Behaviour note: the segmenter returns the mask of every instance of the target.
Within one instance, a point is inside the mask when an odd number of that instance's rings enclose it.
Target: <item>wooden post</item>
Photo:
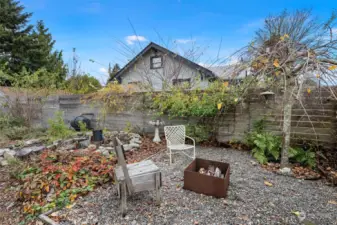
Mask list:
[[[160,182],[160,176],[161,176],[160,172],[157,172],[155,175],[155,183],[156,197],[156,201],[157,205],[160,205],[161,201],[160,186],[161,185]]]
[[[127,206],[127,195],[126,184],[125,182],[121,182],[121,211],[123,218],[126,214]]]

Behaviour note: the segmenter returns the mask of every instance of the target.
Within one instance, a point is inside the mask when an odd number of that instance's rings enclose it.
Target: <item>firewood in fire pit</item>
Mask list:
[[[221,175],[221,171],[217,166],[214,173],[215,178],[216,177],[220,177]]]

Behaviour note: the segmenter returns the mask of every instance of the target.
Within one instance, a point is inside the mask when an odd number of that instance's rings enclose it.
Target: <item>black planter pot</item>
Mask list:
[[[97,140],[97,142],[102,141],[103,141],[103,131],[101,130],[93,130],[93,137],[92,141],[96,142]]]

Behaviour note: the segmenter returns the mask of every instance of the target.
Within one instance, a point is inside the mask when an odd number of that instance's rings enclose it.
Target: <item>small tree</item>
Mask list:
[[[330,91],[332,97],[337,99],[336,91],[331,86],[336,85],[337,79],[337,75],[334,71],[337,67],[336,51],[337,49],[337,35],[333,32],[332,28],[335,24],[336,14],[332,13],[331,17],[327,21],[322,23],[317,19],[312,17],[311,11],[305,10],[301,10],[293,13],[289,13],[285,11],[278,15],[269,17],[265,20],[264,27],[256,32],[256,35],[253,41],[239,53],[238,57],[243,59],[237,69],[240,70],[250,68],[253,76],[257,81],[262,82],[266,85],[277,87],[284,91],[283,122],[283,137],[281,159],[281,166],[286,167],[288,163],[288,152],[290,144],[291,118],[292,107],[296,101],[304,107],[302,103],[302,94],[304,90],[311,92],[310,86],[307,85],[314,77],[324,84],[326,88]]]
[[[116,63],[112,69],[111,64],[109,64],[108,73],[109,75],[108,82],[112,82],[115,78],[115,76],[118,72],[120,69],[120,68],[119,64]]]

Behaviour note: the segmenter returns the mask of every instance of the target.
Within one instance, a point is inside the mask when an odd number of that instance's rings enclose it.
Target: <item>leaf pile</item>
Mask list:
[[[47,211],[56,207],[69,206],[78,196],[83,195],[91,191],[97,186],[109,181],[113,180],[113,172],[116,162],[115,158],[103,156],[100,153],[90,152],[86,155],[80,157],[73,153],[67,153],[65,154],[60,152],[46,151],[40,155],[38,163],[34,166],[32,166],[27,168],[17,176],[21,184],[18,194],[18,199],[23,202],[24,212],[28,214],[35,214]]]
[[[295,178],[302,179],[309,179],[307,180],[317,179],[321,178],[321,175],[309,167],[305,167],[298,165],[294,165],[292,168],[292,172]],[[280,169],[280,164],[278,163],[269,163],[261,165],[261,167],[269,171],[273,172],[278,173]]]

